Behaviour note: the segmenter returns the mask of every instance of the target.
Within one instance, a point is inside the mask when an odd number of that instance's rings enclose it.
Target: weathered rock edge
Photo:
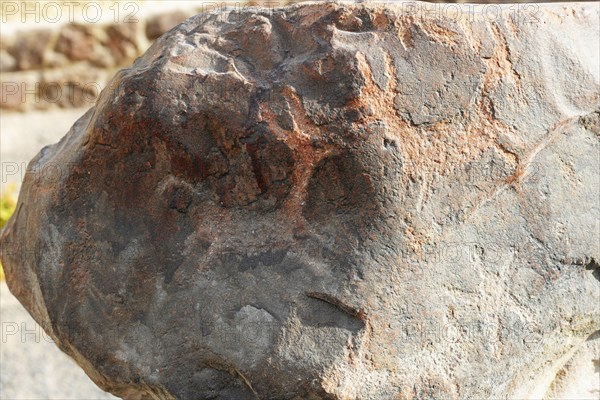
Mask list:
[[[598,8],[595,4],[536,5],[536,16],[517,14],[492,19],[474,15],[458,20],[403,14],[403,5],[327,4],[301,4],[276,11],[256,8],[196,15],[161,37],[132,67],[119,72],[90,109],[58,144],[44,148],[29,166],[15,215],[1,234],[2,260],[10,289],[60,347],[102,388],[124,398],[253,399],[521,398],[546,391],[560,365],[600,328],[598,312],[599,209],[598,198],[599,143]]]

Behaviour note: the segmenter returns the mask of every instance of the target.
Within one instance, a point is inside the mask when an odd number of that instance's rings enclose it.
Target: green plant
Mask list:
[[[15,189],[14,185],[10,185],[0,196],[0,230],[6,224],[11,216],[14,212],[16,207],[16,202],[14,199],[14,195]],[[0,262],[0,281],[4,279],[4,273]]]

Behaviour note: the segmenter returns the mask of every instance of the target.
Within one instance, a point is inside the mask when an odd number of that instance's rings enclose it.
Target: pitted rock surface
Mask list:
[[[522,398],[548,390],[558,369],[599,329],[599,128],[599,11],[595,4],[537,5],[534,14],[509,13],[503,5],[502,17],[491,19],[475,13],[461,19],[404,13],[403,5],[311,3],[273,10],[257,8],[221,10],[192,17],[160,37],[134,65],[117,73],[99,99],[59,143],[45,148],[31,161],[16,212],[2,234],[2,259],[10,289],[63,350],[73,358],[100,387],[126,399],[329,399]]]

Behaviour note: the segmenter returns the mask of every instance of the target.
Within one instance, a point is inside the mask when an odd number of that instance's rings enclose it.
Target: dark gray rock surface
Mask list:
[[[460,20],[430,14],[408,15],[403,5],[329,4],[302,4],[278,10],[248,8],[197,15],[160,37],[132,67],[119,72],[91,108],[59,143],[43,149],[31,162],[30,171],[59,168],[60,174],[34,173],[25,177],[16,214],[2,233],[2,260],[10,289],[61,348],[74,359],[100,387],[127,399],[330,399],[523,398],[549,389],[557,369],[599,328],[599,131],[598,8],[596,4],[538,5],[534,13],[499,7],[503,15],[492,19],[472,12]]]

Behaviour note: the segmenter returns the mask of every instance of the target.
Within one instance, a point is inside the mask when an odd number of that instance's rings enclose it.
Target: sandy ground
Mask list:
[[[2,329],[2,339],[0,345],[0,399],[25,399],[29,400],[38,399],[84,399],[88,400],[117,398],[99,389],[69,357],[60,351],[9,291],[5,282],[0,282],[0,318]]]

